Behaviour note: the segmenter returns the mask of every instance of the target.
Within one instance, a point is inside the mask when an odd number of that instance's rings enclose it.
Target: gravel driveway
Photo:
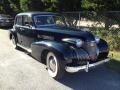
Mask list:
[[[9,39],[8,38],[8,30],[0,30],[0,90],[74,90],[72,89],[79,90],[120,90],[120,74],[117,73],[106,68],[103,65],[91,70],[91,71],[87,73],[85,72],[80,72],[73,74],[66,74],[64,78],[59,81],[57,81],[51,78],[48,74],[46,70],[44,65],[40,63],[31,57],[26,53],[19,50],[15,50],[12,46],[12,45]]]

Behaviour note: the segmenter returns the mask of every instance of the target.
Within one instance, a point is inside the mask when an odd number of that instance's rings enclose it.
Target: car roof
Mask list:
[[[49,12],[42,12],[36,11],[38,12],[25,12],[17,14],[17,16],[22,15],[30,15],[30,16],[38,14],[43,15],[57,15],[57,13]]]

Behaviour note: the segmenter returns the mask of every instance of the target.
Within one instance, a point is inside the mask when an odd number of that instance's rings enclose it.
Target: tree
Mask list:
[[[82,8],[84,8],[86,10],[93,10],[98,12],[101,11],[105,11],[116,10],[120,10],[120,0],[82,0]]]
[[[6,13],[11,13],[12,11],[10,4],[11,3],[7,0],[2,0],[1,3],[1,12]]]
[[[22,11],[28,11],[29,10],[28,6],[29,0],[20,0],[20,7]]]
[[[13,12],[14,14],[15,12],[15,14],[20,12],[21,11],[20,4],[19,5],[20,0],[7,0],[10,2],[10,6]]]
[[[81,0],[57,0],[59,1],[58,6],[58,10],[61,11],[81,11],[82,10],[81,7]]]
[[[2,13],[14,15],[19,12],[21,11],[20,8],[19,4],[19,0],[1,0],[0,5],[0,12]]]
[[[10,13],[8,14],[18,13],[22,11],[56,11],[54,12],[59,11],[59,12],[66,11],[80,11],[81,9],[81,0],[73,0],[75,1],[71,0],[1,0],[0,5],[0,11],[4,13]]]

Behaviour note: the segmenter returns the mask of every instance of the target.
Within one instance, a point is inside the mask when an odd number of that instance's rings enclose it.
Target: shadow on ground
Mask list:
[[[17,50],[18,50],[28,55],[34,59],[35,59],[31,54],[31,53],[24,49],[18,46],[16,49]]]
[[[7,30],[12,29],[12,25],[11,27],[0,27],[1,30]]]
[[[98,67],[92,69],[87,73],[83,71],[76,73],[72,74],[66,73],[66,74],[63,78],[58,81],[59,82],[64,85],[72,89],[77,90],[120,90],[120,74],[119,74],[116,72],[105,67],[107,66],[104,65],[102,65]],[[30,56],[32,56],[23,49],[19,47],[18,50],[19,50],[25,53]]]
[[[65,77],[59,81],[61,83],[73,89],[78,90],[120,90],[120,74],[117,73],[108,69],[103,65],[98,67],[94,69],[93,69],[89,72],[88,73],[84,72],[80,72],[72,74],[69,74],[65,75]]]
[[[106,65],[107,67],[119,73],[120,73],[120,61],[118,60],[113,59],[108,63]]]

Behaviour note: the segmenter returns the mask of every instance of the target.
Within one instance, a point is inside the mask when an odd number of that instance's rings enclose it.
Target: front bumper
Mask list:
[[[66,71],[72,73],[77,72],[81,70],[86,70],[84,71],[88,72],[89,68],[97,66],[106,62],[110,61],[110,58],[106,58],[106,59],[99,61],[91,64],[90,65],[88,61],[87,64],[82,66],[78,66],[74,67],[68,66],[65,67]]]

